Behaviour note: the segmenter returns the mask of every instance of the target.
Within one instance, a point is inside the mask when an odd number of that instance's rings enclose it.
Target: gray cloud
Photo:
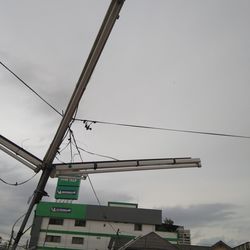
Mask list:
[[[202,204],[192,205],[188,207],[183,207],[179,206],[166,208],[163,209],[163,216],[173,219],[176,224],[183,225],[187,227],[197,227],[214,224],[220,224],[221,222],[233,219],[236,215],[235,209],[237,206],[232,204],[220,203],[213,203],[211,204]]]
[[[28,59],[24,60],[23,58],[17,58],[8,52],[1,50],[0,52],[1,58],[7,67],[8,67],[29,86],[33,89],[60,112],[65,109],[73,88],[75,85],[75,79],[71,79],[69,75],[65,72],[62,72],[59,74],[51,69],[41,64],[30,61]],[[19,89],[19,95],[21,95],[24,101],[24,105],[28,108],[33,110],[32,114],[38,114],[48,115],[50,111],[54,112],[54,111],[22,83],[3,67],[1,65],[1,77],[6,84],[10,84],[11,88]],[[14,92],[12,94],[14,98],[18,94]]]
[[[20,216],[24,214],[27,210],[28,206],[28,201],[31,196],[36,185],[36,180],[32,180],[26,184],[19,186],[8,186],[2,183],[0,183],[1,210],[0,211],[0,235],[4,235],[5,237],[11,233],[11,229],[14,224]],[[22,219],[16,224],[14,229],[16,233],[21,223]],[[33,217],[32,215],[28,222],[27,226],[31,225]],[[17,178],[14,180],[20,180],[21,177],[15,175],[12,179]]]
[[[222,240],[227,244],[231,246],[236,246],[245,242],[248,237],[248,233],[250,229],[248,221],[244,215],[246,212],[244,206],[241,206],[229,203],[210,203],[208,204],[200,204],[192,205],[187,207],[183,207],[179,206],[166,208],[163,209],[163,216],[173,219],[176,224],[182,225],[186,228],[191,229],[191,236],[193,244],[210,246],[216,243],[217,241]]]

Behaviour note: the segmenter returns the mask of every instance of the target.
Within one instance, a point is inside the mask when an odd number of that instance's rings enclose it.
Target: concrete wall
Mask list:
[[[111,237],[116,235],[118,228],[120,237],[125,236],[135,236],[144,235],[156,230],[154,225],[142,225],[142,231],[134,231],[134,224],[130,223],[119,223],[115,222],[109,223],[105,221],[86,221],[86,227],[75,227],[75,220],[69,219],[64,219],[63,225],[52,225],[48,224],[50,218],[43,218],[41,225],[41,231],[38,242],[38,246],[51,247],[66,248],[75,249],[102,250],[106,250]],[[57,243],[45,242],[45,235],[56,235],[61,236],[61,242]],[[177,234],[169,232],[155,232],[164,238],[175,238],[177,241]],[[72,244],[72,237],[84,237],[84,245]]]

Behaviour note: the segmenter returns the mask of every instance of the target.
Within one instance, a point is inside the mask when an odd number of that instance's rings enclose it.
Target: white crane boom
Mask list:
[[[52,174],[52,177],[67,176],[84,176],[88,174],[104,173],[119,172],[132,171],[149,170],[181,168],[186,168],[201,167],[201,162],[199,158],[161,158],[159,159],[139,159],[133,160],[111,161],[90,162],[82,163],[73,163],[55,164],[55,170]]]

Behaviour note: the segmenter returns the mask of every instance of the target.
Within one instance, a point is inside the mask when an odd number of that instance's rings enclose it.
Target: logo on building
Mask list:
[[[71,208],[56,207],[52,207],[51,210],[51,212],[55,212],[66,213],[71,213],[72,209],[71,211]]]
[[[57,192],[56,190],[57,194],[62,195],[60,194],[65,194],[76,195],[77,193],[77,191],[73,191],[72,189],[72,191],[68,190],[57,190]]]

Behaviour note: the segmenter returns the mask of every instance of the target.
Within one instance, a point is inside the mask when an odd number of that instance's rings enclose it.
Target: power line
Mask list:
[[[32,228],[32,225],[31,225],[22,233],[24,234],[30,229]]]
[[[106,220],[107,218],[106,214],[101,205],[101,203],[96,192],[92,182],[88,174],[87,177],[90,184],[91,188],[98,203],[98,204],[102,211],[104,219]],[[73,131],[71,131],[72,135],[72,138],[76,147],[77,150],[80,158],[83,163],[83,157],[82,159],[81,153],[77,144]],[[114,232],[117,232],[113,226],[109,221],[108,223]]]
[[[0,177],[0,182],[1,180],[4,184],[12,186],[17,186],[22,185],[26,183],[32,179],[38,174],[36,173],[28,179],[22,182],[18,183],[19,182],[14,183],[10,183],[6,181],[1,178]]]
[[[92,189],[96,199],[99,205],[100,207],[101,205],[101,204],[96,192],[89,176],[89,175],[87,176]],[[74,144],[78,152],[80,158],[83,163],[83,157],[82,159],[81,153],[77,144],[73,131],[70,133],[72,134],[72,138],[74,142]]]
[[[23,84],[37,96],[52,109],[61,116],[62,116],[62,113],[61,113],[46,100],[36,91],[31,87],[30,88],[29,84],[22,79],[16,74],[8,67],[1,61],[0,60],[0,64],[8,71],[17,79]]]
[[[73,145],[74,145],[76,149],[78,149],[88,154],[89,154],[105,158],[110,159],[115,161],[119,161],[120,160],[114,157],[102,154],[100,154],[84,149],[84,148],[77,145],[75,143],[76,140],[72,142],[72,132],[73,132],[69,127],[68,131],[70,135],[69,136],[68,142],[67,143],[63,148],[58,150],[58,154],[62,154],[60,153],[65,150],[68,146],[70,146],[70,150],[71,162],[73,161],[75,153],[73,156],[72,144]],[[57,158],[60,162],[62,160],[60,160]],[[78,154],[79,156],[79,153]]]
[[[61,154],[61,152],[62,152],[69,146],[70,142],[69,140],[66,145],[61,149],[59,147],[58,153]]]
[[[115,122],[100,121],[96,120],[81,119],[75,118],[76,116],[77,111],[76,110],[75,116],[72,120],[72,123],[69,125],[71,126],[74,120],[75,121],[89,122],[90,124],[86,125],[85,123],[85,127],[87,130],[91,130],[90,125],[94,123],[95,123],[118,126],[129,127],[135,128],[146,129],[158,130],[176,132],[187,133],[198,134],[214,136],[233,137],[235,138],[250,139],[250,136],[221,133],[208,132],[192,130],[175,129],[169,128],[160,127],[148,126],[132,124],[119,123]],[[61,116],[63,116],[63,114],[61,113],[47,101],[39,94],[32,88],[14,72],[2,62],[0,60],[0,64],[7,70],[16,78],[21,82],[37,96],[52,109]]]
[[[94,155],[105,158],[117,161],[119,161],[119,159],[109,156],[105,155],[92,152],[87,150],[83,148],[78,146],[78,149],[89,154]]]
[[[92,124],[96,124],[95,123],[117,126],[129,127],[133,128],[144,129],[158,130],[165,131],[178,132],[187,133],[198,134],[214,136],[232,137],[237,138],[250,139],[250,136],[243,135],[239,135],[222,133],[206,132],[202,131],[190,130],[177,129],[160,127],[149,126],[132,124],[121,123],[113,122],[102,121],[98,120],[94,120],[82,119],[76,118],[75,121],[79,121],[84,123],[88,122]],[[90,129],[88,124],[88,129]],[[86,129],[86,124],[85,127]]]
[[[72,131],[73,130],[69,129],[69,140],[68,138],[70,145],[69,143],[70,149],[71,162],[70,160],[71,164],[73,160],[72,142]]]
[[[12,245],[12,240],[14,237],[14,228],[16,225],[19,220],[20,222],[20,218],[21,219],[27,214],[25,213],[19,217],[14,223],[11,230],[11,233],[8,246],[7,249],[10,249],[11,243]]]

